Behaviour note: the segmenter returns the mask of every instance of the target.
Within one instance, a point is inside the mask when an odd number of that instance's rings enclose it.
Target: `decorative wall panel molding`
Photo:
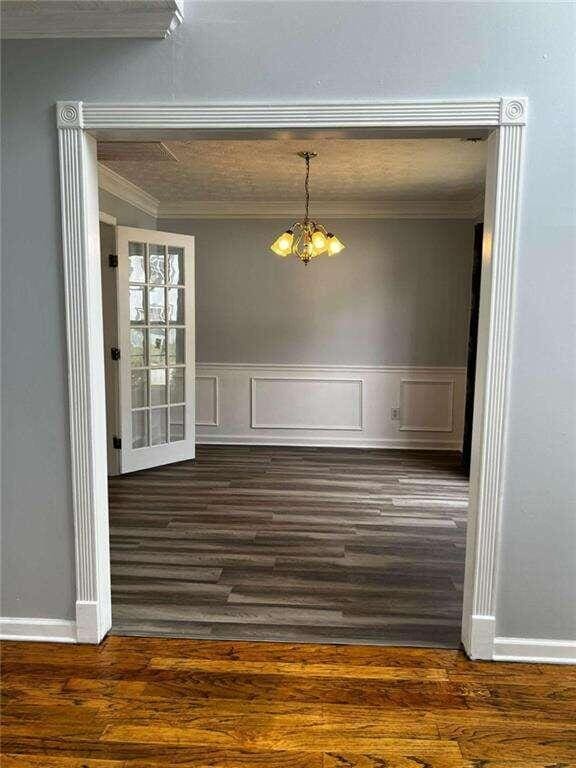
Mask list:
[[[285,364],[232,364],[198,363],[197,367],[198,389],[205,392],[197,400],[197,440],[201,443],[219,443],[400,448],[461,449],[466,370],[462,367],[446,367],[301,365]],[[408,435],[400,420],[392,419],[392,409],[400,409],[402,386],[405,382],[417,384],[421,391],[418,398],[408,398],[404,403],[405,418],[413,428]],[[213,424],[214,414],[213,396],[206,383],[216,379],[219,383],[218,411],[220,424]],[[442,407],[438,430],[432,420],[439,401]],[[449,435],[447,417],[449,412],[451,422]]]
[[[276,375],[272,377],[251,376],[251,428],[256,429],[321,430],[362,430],[362,379],[336,379],[330,378],[282,376]]]
[[[196,380],[196,426],[219,426],[220,396],[219,378],[215,375],[197,375]]]
[[[27,0],[3,0],[0,5],[2,37],[16,39],[51,38],[166,38],[183,21],[183,0],[106,0]]]
[[[404,431],[412,431],[453,432],[454,381],[426,379],[402,379],[400,387],[400,423],[399,430]]]

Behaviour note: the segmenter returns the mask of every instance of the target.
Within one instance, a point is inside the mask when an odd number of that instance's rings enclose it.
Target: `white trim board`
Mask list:
[[[496,637],[494,641],[494,650],[493,659],[498,661],[538,663],[571,664],[576,664],[576,641],[566,640],[554,640],[523,638]]]
[[[84,642],[99,642],[111,625],[111,594],[109,574],[105,417],[98,233],[97,168],[93,135],[103,139],[129,129],[131,137],[149,137],[150,132],[192,136],[196,130],[321,128],[392,129],[398,134],[404,128],[490,129],[484,210],[484,242],[471,477],[471,499],[468,530],[462,637],[468,655],[492,659],[494,642],[476,648],[472,617],[496,617],[496,579],[505,464],[509,385],[511,329],[514,306],[515,265],[520,214],[524,135],[529,105],[524,97],[490,96],[480,99],[453,99],[330,103],[147,103],[60,101],[56,106],[56,122],[59,134],[62,228],[67,329],[71,460],[76,551],[78,636]],[[84,613],[82,606],[92,606]]]
[[[136,3],[117,0],[98,0],[88,3],[84,0],[70,0],[66,3],[55,3],[50,0],[35,0],[29,3],[18,0],[4,0],[1,4],[2,38],[14,39],[55,38],[149,38],[164,39],[183,21],[183,0],[142,0]]]
[[[69,620],[38,618],[16,618],[0,617],[0,640],[9,640],[35,641],[73,643],[77,641],[76,625],[74,621]]]

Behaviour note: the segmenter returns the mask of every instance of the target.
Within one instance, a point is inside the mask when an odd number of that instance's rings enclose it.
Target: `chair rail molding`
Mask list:
[[[128,129],[132,138],[162,131],[192,135],[194,130],[272,128],[390,128],[491,128],[485,203],[484,273],[481,300],[472,465],[472,482],[463,615],[463,642],[470,657],[490,659],[494,657],[496,570],[506,442],[511,325],[515,261],[520,205],[524,134],[528,116],[528,101],[523,97],[507,96],[476,99],[457,99],[330,103],[164,103],[108,103],[61,101],[56,108],[59,139],[71,429],[71,456],[76,546],[78,640],[97,643],[110,627],[110,597],[106,476],[104,377],[102,345],[98,240],[97,166],[93,141]]]

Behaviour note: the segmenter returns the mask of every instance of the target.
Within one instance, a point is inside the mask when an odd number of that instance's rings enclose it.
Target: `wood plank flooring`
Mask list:
[[[110,480],[111,555],[113,590],[113,633],[125,635],[150,635],[302,642],[394,644],[455,648],[459,646],[468,485],[457,453],[230,446],[198,446],[197,460],[148,470]]]
[[[461,651],[412,648],[202,641],[163,638],[109,637],[100,647],[10,642],[2,644],[2,767],[7,768],[574,768],[576,764],[576,669],[563,666],[470,662]]]

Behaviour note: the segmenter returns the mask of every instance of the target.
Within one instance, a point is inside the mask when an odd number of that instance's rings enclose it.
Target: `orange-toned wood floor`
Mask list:
[[[2,768],[38,767],[55,768],[208,768],[563,768],[576,765],[576,669],[562,666],[471,662],[460,651],[382,647],[203,641],[159,638],[109,637],[100,647],[6,642],[3,646]]]

